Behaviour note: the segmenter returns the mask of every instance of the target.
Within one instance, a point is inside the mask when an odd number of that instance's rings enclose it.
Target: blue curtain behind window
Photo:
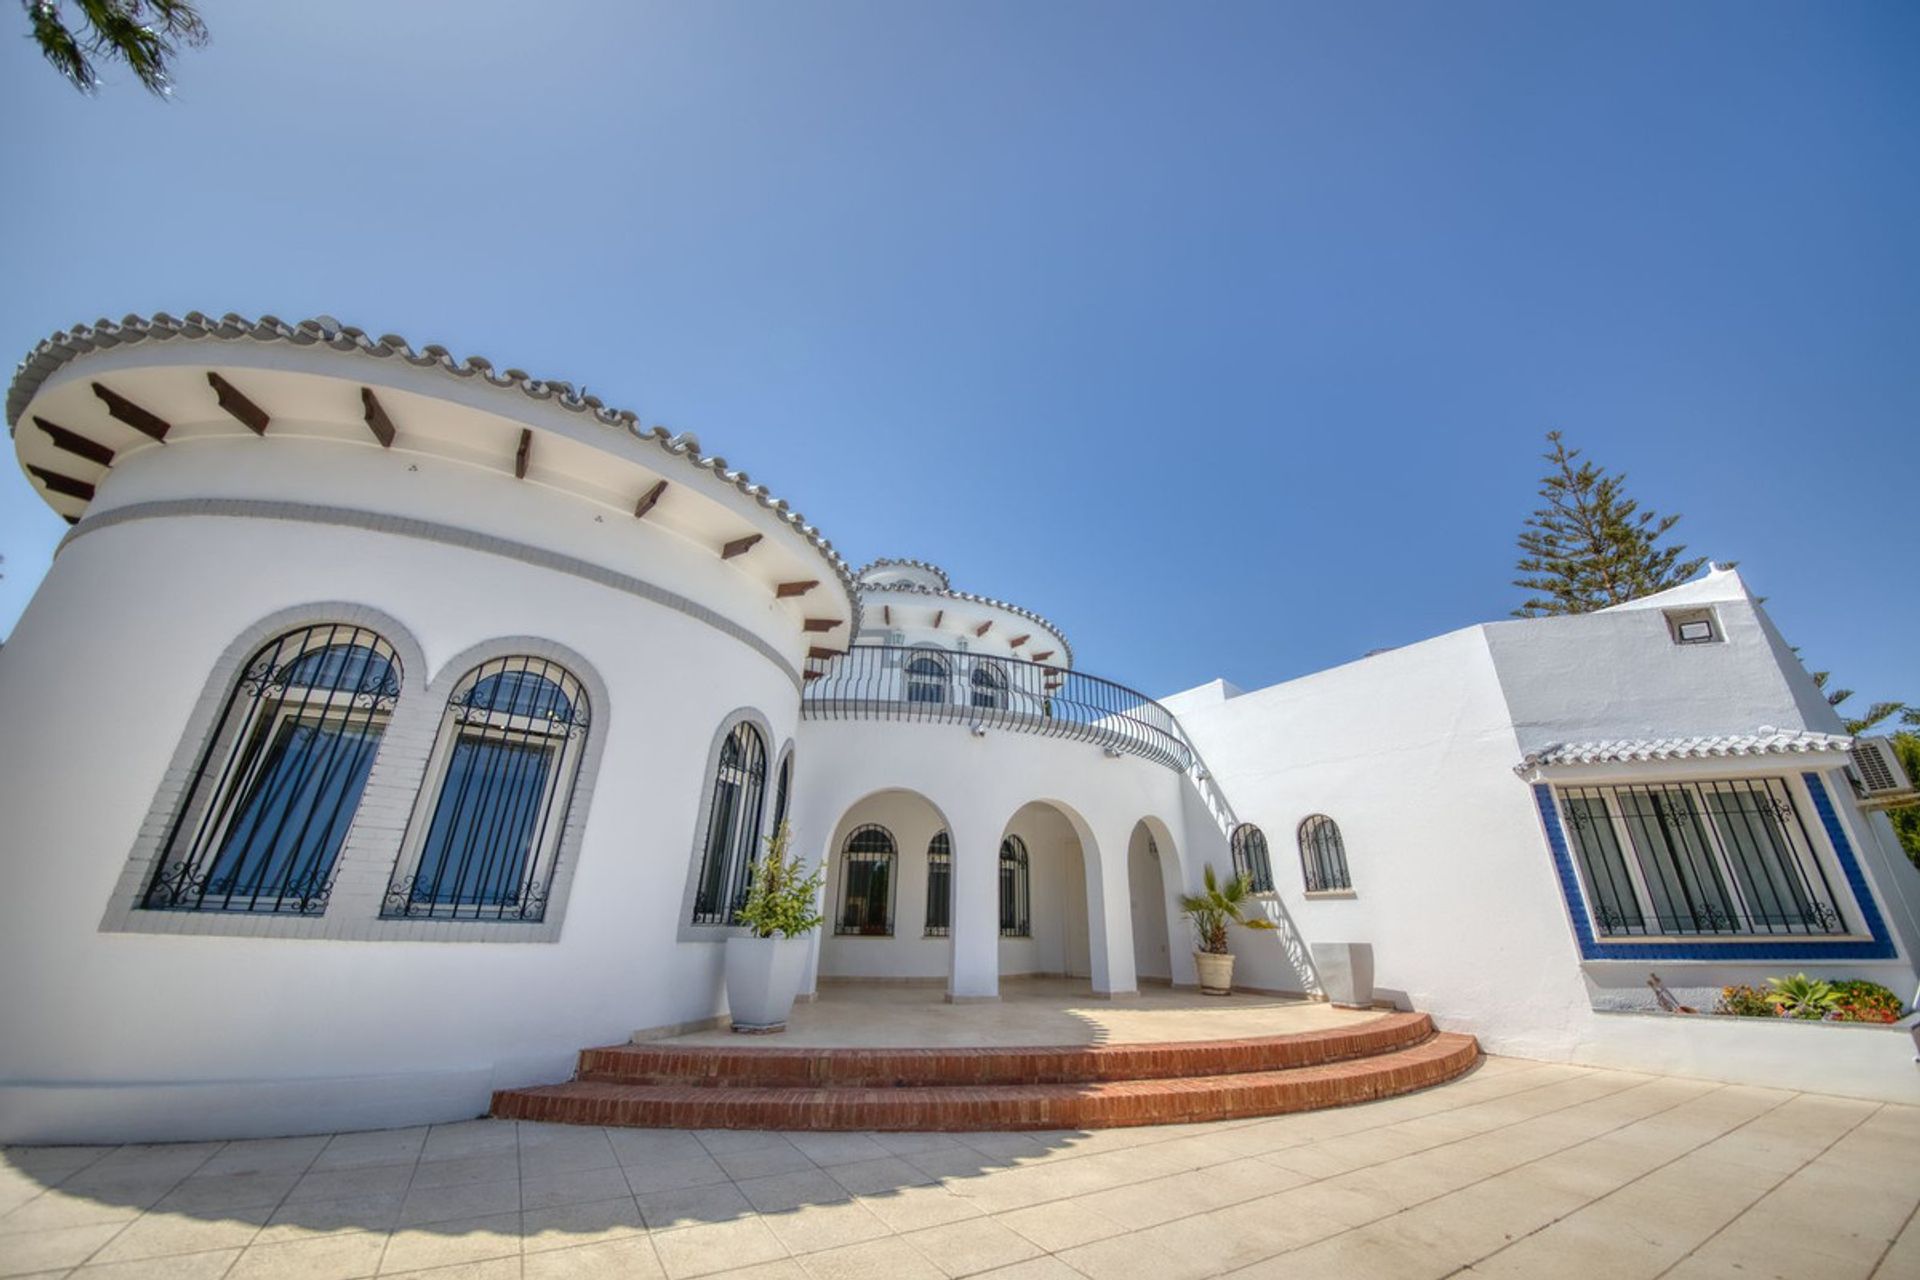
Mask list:
[[[290,719],[282,720],[248,789],[243,795],[210,870],[205,896],[232,899],[260,895],[270,899],[313,896],[325,885],[365,783],[381,732],[379,726],[330,724]]]
[[[457,740],[412,888],[412,900],[419,903],[488,905],[510,904],[519,900],[553,752],[553,747],[464,736]]]

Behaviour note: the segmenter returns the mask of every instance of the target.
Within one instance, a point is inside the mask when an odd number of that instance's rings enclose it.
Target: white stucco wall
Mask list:
[[[87,533],[65,547],[0,657],[0,809],[8,818],[0,862],[13,889],[0,904],[0,968],[16,976],[0,996],[0,1137],[115,1139],[293,1131],[474,1116],[493,1087],[566,1078],[580,1046],[623,1039],[636,1028],[707,1018],[722,1011],[718,945],[675,942],[714,730],[730,711],[752,705],[771,723],[776,753],[798,728],[794,678],[760,649],[678,610],[579,578],[455,546],[369,531],[263,519],[181,517],[138,521]],[[239,634],[274,612],[319,601],[349,602],[391,615],[425,654],[420,686],[463,650],[500,636],[554,640],[583,656],[607,692],[593,725],[603,749],[560,939],[550,944],[340,941],[99,931],[123,868],[214,664]],[[394,455],[285,441],[272,457],[310,453],[291,474],[205,444],[153,452],[117,473],[101,497],[124,503],[186,488],[187,466],[215,491],[229,482],[308,501],[401,498],[416,517],[561,542],[610,536],[570,502],[497,475],[412,472]],[[662,539],[625,568],[657,575],[787,646],[793,626],[736,592],[715,556],[703,578]],[[459,923],[423,922],[434,937],[459,938]]]

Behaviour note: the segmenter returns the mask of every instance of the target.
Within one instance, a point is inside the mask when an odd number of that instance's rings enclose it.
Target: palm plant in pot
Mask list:
[[[1182,916],[1192,922],[1196,936],[1197,948],[1194,955],[1202,994],[1226,996],[1231,993],[1234,958],[1228,944],[1230,925],[1251,929],[1274,930],[1277,926],[1263,917],[1247,915],[1247,910],[1254,897],[1251,880],[1243,871],[1221,885],[1211,864],[1204,868],[1202,893],[1182,896],[1179,900]]]
[[[790,853],[788,827],[784,821],[766,841],[766,852],[753,868],[747,897],[736,918],[748,932],[728,938],[725,945],[725,984],[733,1031],[749,1033],[783,1032],[804,975],[808,935],[824,920],[817,906],[824,877],[824,864],[807,873],[798,856]]]

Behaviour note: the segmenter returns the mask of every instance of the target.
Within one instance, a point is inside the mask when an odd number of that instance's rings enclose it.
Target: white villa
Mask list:
[[[1212,868],[1248,872],[1275,932],[1236,932],[1237,986],[1268,995],[1318,996],[1314,944],[1369,943],[1378,997],[1497,1053],[1920,1102],[1910,1029],[1661,1013],[1651,976],[1681,1004],[1710,1010],[1721,986],[1793,974],[1874,980],[1911,1003],[1920,974],[1920,883],[1878,806],[1910,789],[1879,744],[1853,740],[1733,569],[1597,615],[1478,625],[1257,691],[1219,681],[1157,700],[1076,666],[1067,632],[1032,606],[975,593],[930,562],[884,559],[855,570],[788,503],[717,456],[560,383],[337,324],[188,314],[57,332],[26,357],[6,400],[18,463],[71,531],[0,658],[0,973],[0,1140],[241,1136],[419,1123],[480,1115],[496,1091],[567,1081],[581,1048],[725,1025],[721,953],[764,838],[784,820],[803,855],[830,867],[806,991],[856,983],[922,986],[933,1008],[997,1000],[1011,980],[1052,976],[1118,1002],[1196,984],[1190,933],[1174,902]]]

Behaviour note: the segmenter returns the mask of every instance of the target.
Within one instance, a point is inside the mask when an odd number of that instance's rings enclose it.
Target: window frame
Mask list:
[[[1236,874],[1247,873],[1254,892],[1270,894],[1277,892],[1271,866],[1270,847],[1262,829],[1254,823],[1244,821],[1235,827],[1230,837],[1230,856]],[[1252,856],[1256,852],[1258,856],[1258,866],[1254,866]]]
[[[554,656],[508,650],[467,665],[449,664],[449,670],[460,671],[447,690],[408,826],[394,862],[379,918],[390,921],[531,926],[546,924],[558,889],[584,762],[594,739],[595,707],[586,683],[569,664]],[[456,760],[468,741],[508,742],[513,734],[521,735],[517,746],[558,744],[547,756],[534,809],[539,816],[523,858],[517,907],[509,913],[503,900],[491,915],[475,904],[471,914],[463,914],[458,899],[449,905],[434,900],[421,904],[413,897]],[[537,678],[552,683],[569,702],[565,721],[515,711],[516,693],[503,711],[492,698],[477,708],[471,695],[484,681],[529,674],[530,663],[541,667]]]
[[[1023,839],[1016,834],[1010,833],[1003,837],[999,850],[998,881],[1000,936],[1004,939],[1032,939],[1031,866],[1030,853]],[[1010,886],[1008,868],[1013,868]]]
[[[325,914],[366,794],[400,702],[407,667],[394,644],[378,630],[358,623],[321,619],[281,630],[254,646],[226,685],[217,716],[201,736],[204,742],[132,910],[200,915],[320,917]],[[364,714],[363,742],[377,726],[359,781],[352,787],[349,808],[315,890],[290,896],[284,883],[274,905],[262,909],[257,885],[246,907],[234,905],[235,892],[227,891],[222,905],[209,905],[207,889],[224,860],[240,814],[261,796],[259,785],[269,765],[283,759],[277,750],[283,730],[304,723],[352,725],[357,710]],[[268,706],[276,675],[336,649],[363,650],[383,660],[386,672],[378,689],[366,689],[364,673],[355,689],[302,683],[298,700],[288,697],[291,681],[279,682],[280,695]],[[184,834],[189,848],[182,858],[168,865]],[[332,748],[319,780],[330,776],[337,747]],[[198,880],[199,887],[191,905],[181,900]],[[280,661],[281,650],[292,641],[293,655]],[[336,716],[336,699],[344,693],[347,700]],[[326,829],[333,829],[341,797]],[[293,775],[305,783],[305,772]]]
[[[950,832],[944,828],[930,838],[926,852],[927,868],[926,900],[923,937],[951,937],[952,889],[952,853]],[[939,900],[939,923],[935,923],[936,879],[945,889]],[[939,875],[934,874],[936,867],[940,868]]]
[[[1296,840],[1299,851],[1304,890],[1309,895],[1352,895],[1353,889],[1350,863],[1345,849],[1344,834],[1337,821],[1323,812],[1315,812],[1302,819],[1296,828]],[[1337,872],[1333,877],[1325,877],[1326,868],[1315,865],[1330,859]],[[1309,852],[1309,835],[1313,838],[1314,848]]]
[[[900,861],[898,843],[891,830],[879,823],[868,822],[856,825],[840,843],[840,863],[836,909],[832,918],[832,932],[835,937],[893,938],[895,932],[895,905],[897,898]],[[866,880],[867,891],[861,898],[866,907],[865,919],[856,925],[847,921],[848,906],[856,864],[867,867]],[[874,866],[885,866],[885,901],[881,906],[881,920],[873,921],[872,880]],[[878,838],[869,842],[881,844],[883,848],[854,849],[861,837]]]

